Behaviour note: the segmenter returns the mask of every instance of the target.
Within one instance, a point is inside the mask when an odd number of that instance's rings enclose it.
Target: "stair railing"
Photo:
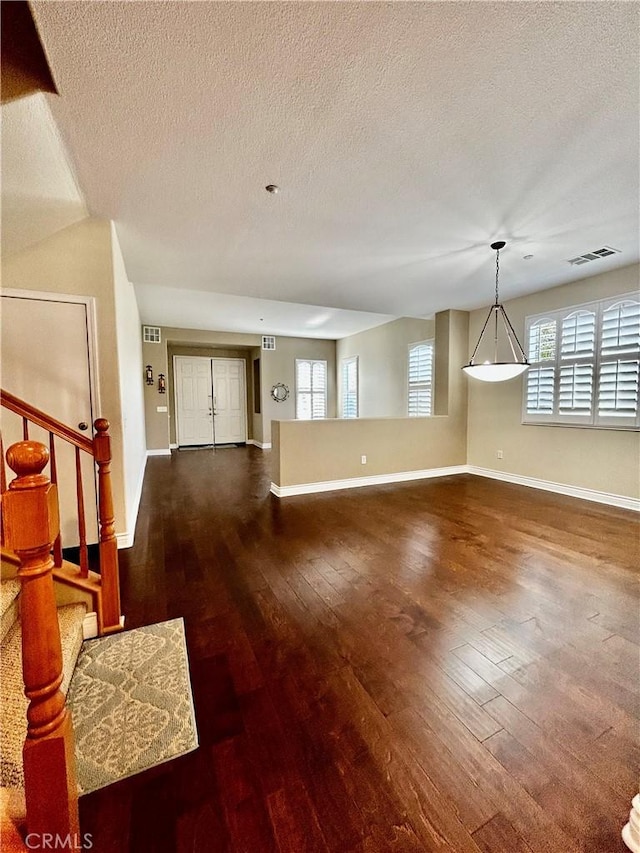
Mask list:
[[[73,581],[89,590],[98,587],[98,630],[101,635],[121,630],[121,620],[118,559],[115,531],[111,479],[111,450],[108,421],[101,417],[94,422],[95,436],[91,439],[6,391],[0,391],[1,406],[22,418],[23,439],[28,442],[30,424],[48,431],[49,437],[48,461],[51,483],[57,486],[59,474],[56,458],[56,440],[60,440],[74,447],[79,555],[79,570],[71,575],[63,558],[63,545],[59,529],[52,546],[55,574],[60,581]],[[86,509],[82,475],[81,454],[88,454],[93,458],[97,473],[97,511],[99,531],[100,576],[90,571],[86,526]],[[7,490],[3,453],[0,465],[0,484],[3,495]],[[2,545],[8,545],[6,538],[3,531]]]
[[[22,667],[26,695],[29,700],[27,715],[28,728],[23,750],[23,760],[28,833],[33,838],[79,838],[78,800],[75,767],[74,737],[71,718],[60,688],[63,677],[62,651],[53,581],[54,560],[51,551],[59,532],[57,488],[42,471],[49,460],[49,452],[43,444],[31,440],[13,444],[7,451],[7,463],[17,475],[3,495],[2,508],[3,527],[7,544],[19,559],[18,577],[21,582]]]

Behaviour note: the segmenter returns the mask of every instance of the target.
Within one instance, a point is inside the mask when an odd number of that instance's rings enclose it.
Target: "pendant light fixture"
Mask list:
[[[499,254],[506,244],[503,240],[490,244],[496,254],[495,302],[490,309],[479,338],[469,362],[462,368],[466,374],[481,381],[498,382],[514,378],[527,370],[529,366],[526,356],[503,306],[499,303]],[[491,327],[493,331],[493,360],[486,360],[480,364],[475,362],[476,357],[487,332]],[[509,361],[499,361],[499,355],[498,351],[500,319],[504,328],[513,359]]]

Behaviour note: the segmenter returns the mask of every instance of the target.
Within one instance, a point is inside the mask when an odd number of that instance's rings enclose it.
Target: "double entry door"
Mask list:
[[[174,356],[174,369],[176,396],[176,416],[177,444],[182,446],[215,445],[246,442],[246,384],[244,359]]]

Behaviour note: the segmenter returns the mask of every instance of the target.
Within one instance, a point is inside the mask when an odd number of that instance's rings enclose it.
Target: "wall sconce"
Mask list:
[[[153,385],[154,381],[153,376],[153,369],[151,365],[147,365],[145,369],[146,381],[146,385]]]
[[[166,393],[166,386],[165,375],[161,372],[158,376],[158,392],[162,394]]]

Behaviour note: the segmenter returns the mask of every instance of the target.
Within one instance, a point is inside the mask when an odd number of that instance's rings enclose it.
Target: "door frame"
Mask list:
[[[231,357],[218,357],[212,356],[211,361],[242,362],[243,389],[242,400],[243,398],[244,420],[244,443],[248,443],[248,414],[247,391],[247,362],[245,358]],[[213,417],[214,425],[214,447],[215,445],[215,413]],[[214,369],[212,364],[212,393],[213,391],[213,377]]]
[[[210,365],[211,385],[212,394],[210,397],[213,410],[212,368],[211,363],[212,359],[208,356],[195,356],[173,355],[173,379],[175,426],[175,435],[176,445],[178,449],[182,446],[187,447],[215,447],[215,432],[214,419],[212,415],[212,440],[211,444],[195,445],[181,445],[180,441],[179,420],[179,414],[178,387],[176,363],[178,359],[196,359],[209,361]]]
[[[93,437],[93,423],[101,414],[100,388],[97,379],[99,374],[96,299],[92,296],[42,291],[3,288],[0,296],[46,302],[63,302],[84,305],[87,327],[87,356],[89,380],[89,388],[91,415],[92,419],[91,432]]]

